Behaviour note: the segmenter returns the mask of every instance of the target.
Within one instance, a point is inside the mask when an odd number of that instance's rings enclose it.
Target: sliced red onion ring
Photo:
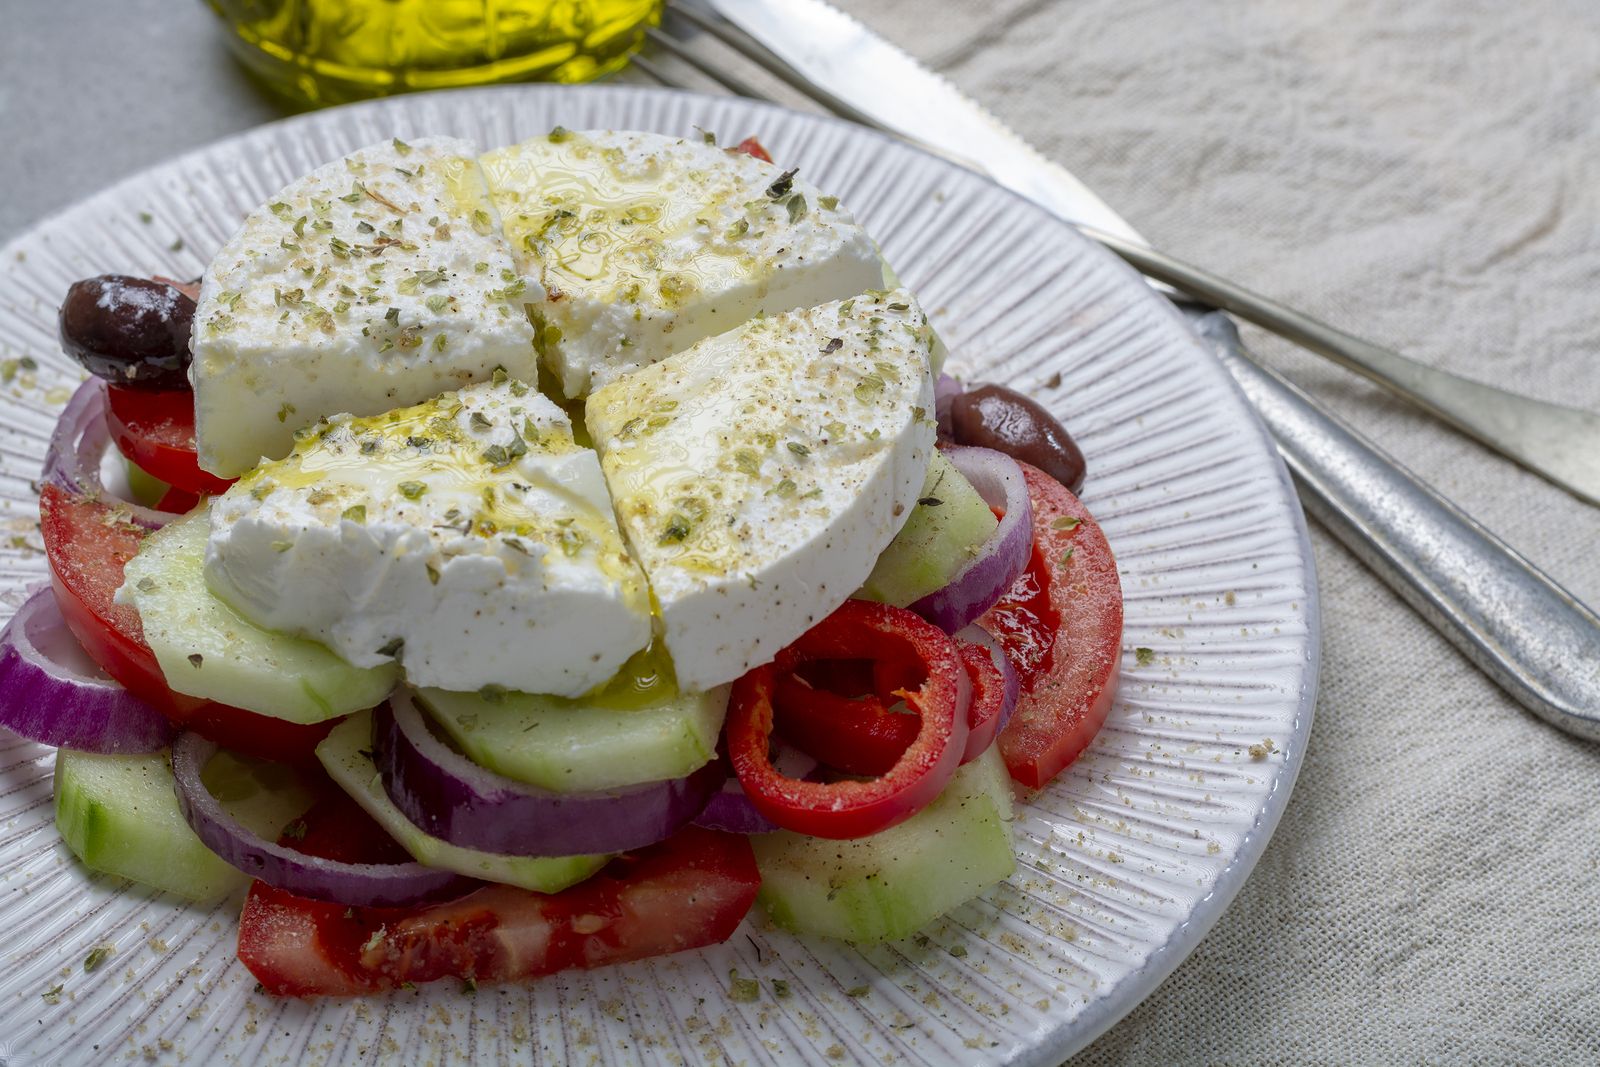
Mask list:
[[[50,586],[35,590],[0,633],[0,725],[27,739],[48,745],[98,753],[143,753],[159,750],[168,744],[176,732],[167,718],[112,680],[92,662],[67,627]]]
[[[983,626],[975,623],[957,632],[954,637],[960,641],[984,646],[989,652],[992,660],[1004,679],[1002,710],[997,731],[1005,728],[1020,698],[1020,677],[997,637]]]
[[[947,585],[912,604],[911,609],[952,634],[984,615],[1008,590],[1028,566],[1033,544],[1033,510],[1020,467],[1015,460],[995,450],[966,446],[947,446],[944,454],[991,507],[1005,510],[996,530],[976,554]]]
[[[700,815],[694,819],[694,824],[704,828],[748,835],[773,832],[781,828],[757,812],[736,778],[730,777],[720,790],[714,794]]]
[[[661,841],[698,816],[726,779],[728,771],[722,760],[715,760],[686,777],[614,790],[563,794],[543,790],[488,771],[449,747],[435,734],[408,692],[400,691],[374,713],[374,758],[392,802],[416,825],[429,834],[459,846],[509,855],[554,856],[622,852]]]
[[[781,828],[757,812],[736,777],[730,776],[720,790],[714,794],[700,815],[694,820],[694,824],[701,827],[746,835],[773,832]],[[814,779],[821,769],[821,763],[792,746],[782,746],[772,761],[776,768],[787,777],[808,780]]]
[[[100,499],[112,498],[101,478],[101,464],[112,443],[107,421],[109,401],[105,383],[98,378],[91,378],[80,385],[62,412],[48,445],[41,480],[45,484],[56,484],[79,495]],[[130,520],[149,529],[159,528],[176,517],[124,500]]]
[[[187,822],[206,846],[237,868],[270,885],[299,895],[350,906],[369,907],[403,906],[458,897],[482,883],[454,872],[430,868],[415,862],[391,864],[344,863],[306,854],[261,838],[232,818],[205,786],[201,772],[219,746],[195,733],[185,732],[173,743],[172,762],[180,807]]]
[[[953,398],[964,392],[964,386],[955,378],[942,372],[936,379],[934,393],[938,436],[942,439],[950,439],[954,436],[951,406]]]
[[[980,756],[1004,729],[1016,707],[1020,697],[1020,678],[997,639],[986,629],[973,623],[953,635],[959,647],[964,645],[975,646],[986,652],[998,675],[1000,685],[998,693],[991,694],[975,683],[971,715],[978,716],[982,712],[982,722],[969,721],[970,729],[967,746],[962,759],[963,764]],[[991,713],[986,707],[992,700],[998,704]]]

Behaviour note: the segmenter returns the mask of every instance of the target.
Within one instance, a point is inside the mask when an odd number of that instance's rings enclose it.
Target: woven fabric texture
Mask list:
[[[1600,8],[1577,0],[1508,5],[1470,0],[1264,0],[1178,4],[1172,0],[942,0],[936,20],[923,0],[847,0],[843,6],[922,57],[1090,184],[1159,247],[1429,363],[1552,400],[1600,411],[1600,183]],[[1324,651],[1321,694],[1308,758],[1291,805],[1263,859],[1226,917],[1158,991],[1073,1064],[1595,1063],[1600,1052],[1600,808],[1594,804],[1600,746],[1568,738],[1521,711],[1324,531],[1312,527],[1323,593]],[[1600,514],[1333,366],[1250,331],[1246,342],[1591,604],[1600,604]]]

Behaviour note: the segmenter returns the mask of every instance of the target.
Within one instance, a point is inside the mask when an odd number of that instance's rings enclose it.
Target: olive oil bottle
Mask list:
[[[622,67],[641,40],[645,28],[658,23],[664,0],[207,0],[230,27],[229,40],[246,65],[276,89],[300,103],[314,106],[400,92],[532,79],[581,83]]]

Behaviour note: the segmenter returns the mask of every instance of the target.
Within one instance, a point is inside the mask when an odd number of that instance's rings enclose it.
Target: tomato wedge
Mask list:
[[[725,733],[730,761],[755,810],[780,827],[820,838],[845,839],[867,836],[902,822],[934,800],[957,770],[966,745],[971,690],[967,672],[949,635],[906,609],[851,599],[778,654],[773,663],[754,668],[733,684]],[[858,659],[863,655],[898,665],[916,661],[921,676],[915,686],[895,690],[915,715],[917,735],[882,776],[866,781],[809,782],[787,777],[773,767],[769,745],[774,728],[774,693],[779,678],[815,661]],[[793,712],[804,716],[810,709],[800,705]],[[817,713],[827,715],[827,708],[819,703]]]
[[[997,742],[1013,779],[1031,788],[1041,787],[1080,755],[1102,727],[1112,703],[1120,670],[1123,606],[1116,563],[1102,531],[1077,497],[1043,472],[1020,461],[1034,513],[1034,553],[1029,566],[1007,594],[978,622],[996,637],[1021,678],[1020,701]]]
[[[270,994],[294,996],[367,994],[450,977],[475,982],[522,980],[570,969],[593,968],[702,947],[727,940],[752,906],[761,881],[751,848],[745,837],[691,826],[660,843],[616,859],[593,878],[549,896],[505,885],[488,885],[453,901],[408,908],[353,908],[300,897],[255,881],[240,917],[238,956]],[[295,848],[352,861],[377,861],[355,837],[368,833],[360,820],[345,821],[331,808],[319,806],[305,816],[306,832]]]
[[[232,482],[207,473],[199,467],[195,445],[194,396],[189,390],[148,390],[108,386],[109,403],[108,426],[120,452],[145,471],[177,489],[196,494],[213,495],[225,491]]]
[[[114,594],[123,582],[123,566],[137,551],[145,530],[125,519],[119,509],[107,503],[78,496],[53,484],[41,487],[41,528],[57,601],[67,625],[91,659],[120,684],[174,721],[230,748],[268,759],[305,763],[314,762],[313,750],[334,724],[297,725],[171,691],[144,637],[138,613],[130,606],[114,603]]]
[[[773,159],[757,138],[750,136],[729,151],[735,153],[743,153],[768,163],[773,163]]]
[[[200,495],[184,490],[169,486],[154,506],[156,510],[176,515],[186,514],[199,505],[201,499]]]

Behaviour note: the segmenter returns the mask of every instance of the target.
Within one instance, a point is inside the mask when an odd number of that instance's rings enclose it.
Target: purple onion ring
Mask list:
[[[461,847],[517,856],[555,856],[623,852],[659,842],[698,817],[727,778],[727,767],[716,759],[686,777],[607,791],[556,793],[502,776],[470,761],[438,737],[408,692],[399,691],[374,712],[373,754],[389,796],[405,816],[426,833]]]
[[[40,483],[57,485],[78,495],[94,499],[111,498],[101,479],[101,464],[107,451],[112,445],[108,426],[109,400],[105,382],[91,377],[79,386],[60,415],[47,447]],[[124,500],[130,520],[148,529],[161,528],[175,516]]]
[[[97,753],[127,754],[152,752],[167,746],[176,732],[167,718],[105,675],[85,654],[63,620],[52,589],[46,586],[32,593],[0,633],[0,725],[24,738],[47,745]]]
[[[720,790],[714,794],[702,812],[694,821],[695,825],[710,829],[746,835],[773,832],[781,828],[757,812],[737,779],[730,777]]]
[[[207,847],[239,870],[277,888],[306,897],[357,907],[398,907],[459,897],[482,884],[452,871],[430,868],[415,862],[388,864],[345,863],[314,856],[261,838],[230,816],[203,783],[202,771],[219,746],[195,733],[184,733],[177,738],[171,754],[179,804],[187,822]]]
[[[757,812],[736,777],[731,775],[720,790],[714,794],[694,824],[705,828],[748,835],[773,832],[781,828]],[[805,753],[774,738],[774,744],[779,748],[773,759],[775,767],[788,778],[820,781],[821,763]]]
[[[998,640],[990,631],[975,622],[953,635],[956,640],[985,648],[1003,678],[1003,691],[1002,702],[994,735],[996,739],[1004,731],[1020,699],[1020,677]],[[962,762],[967,762],[982,754],[983,748],[973,752],[969,749]]]
[[[1005,509],[997,528],[972,560],[966,563],[946,586],[916,601],[910,608],[951,634],[974,622],[998,602],[1027,568],[1033,548],[1033,510],[1021,469],[1015,460],[995,450],[966,446],[947,446],[941,451],[991,507]]]

